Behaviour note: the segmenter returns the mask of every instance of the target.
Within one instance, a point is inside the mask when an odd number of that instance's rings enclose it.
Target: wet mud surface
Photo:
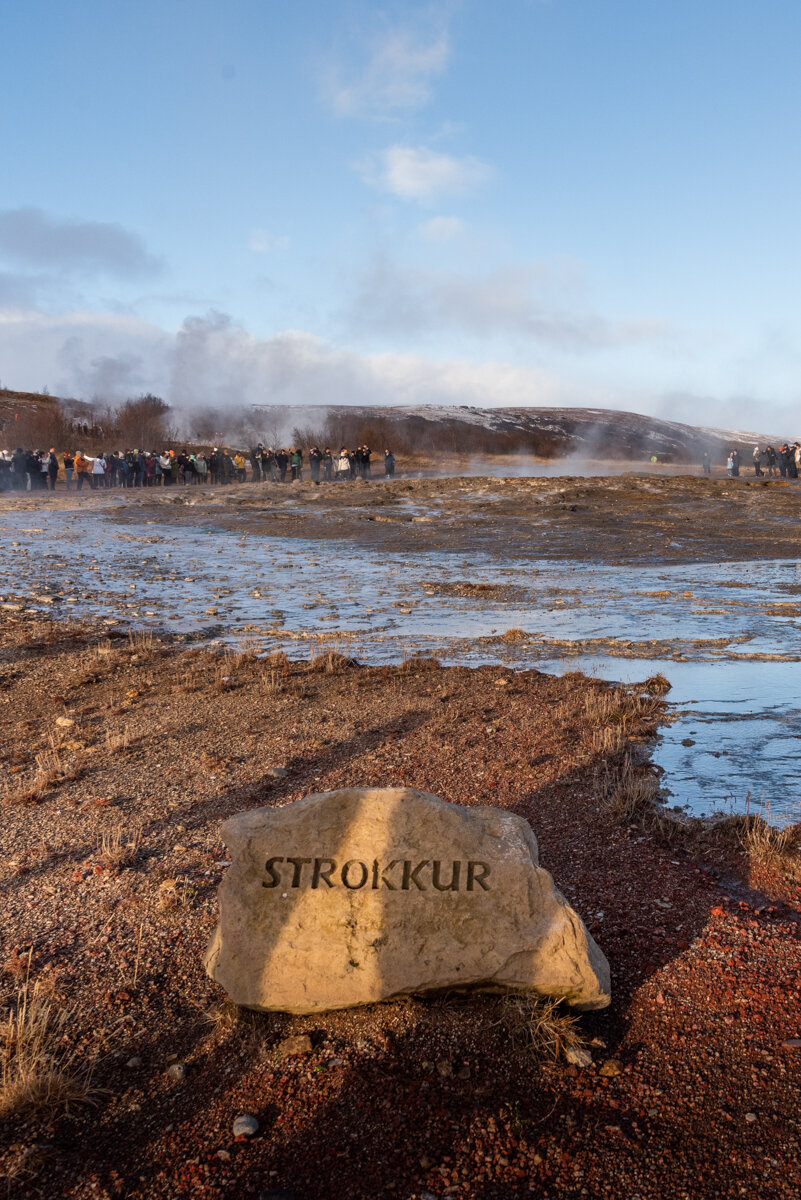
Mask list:
[[[530,559],[539,557],[638,564],[669,562],[741,560],[798,556],[801,551],[801,485],[796,481],[757,479],[708,479],[692,476],[622,475],[591,479],[568,477],[507,478],[465,477],[360,481],[328,484],[248,484],[225,488],[191,487],[74,493],[39,493],[0,497],[0,511],[42,511],[58,507],[76,513],[91,507],[118,520],[213,528],[271,538],[347,541],[354,549],[398,553],[480,551]]]

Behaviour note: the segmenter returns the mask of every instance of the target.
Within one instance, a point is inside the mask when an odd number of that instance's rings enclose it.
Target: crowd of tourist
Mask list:
[[[208,453],[166,450],[161,453],[134,449],[89,455],[80,450],[64,453],[60,460],[55,449],[0,451],[0,491],[54,489],[62,471],[67,490],[97,489],[202,484],[222,485],[248,481],[281,483],[303,481],[306,464],[311,482],[363,479],[371,478],[372,452],[366,444],[350,450],[345,446],[338,452],[313,446],[306,453],[298,448],[271,449],[258,444],[246,454],[215,447]],[[387,447],[383,457],[384,476],[391,477],[395,475],[395,456]]]
[[[777,449],[772,446],[762,448],[758,445],[754,445],[751,459],[755,477],[765,476],[798,479],[801,475],[801,442],[781,444]],[[739,477],[741,464],[741,456],[738,448],[732,448],[728,455],[726,465],[727,474],[731,477]],[[705,453],[703,459],[703,466],[705,473],[710,474],[709,456]]]
[[[371,478],[373,453],[366,444],[352,449],[343,446],[339,452],[314,445],[305,452],[299,448],[271,449],[260,443],[245,453],[215,447],[208,453],[168,450],[153,452],[136,449],[89,455],[80,450],[58,456],[55,450],[0,450],[0,491],[55,490],[58,478],[64,478],[67,490],[72,490],[204,484],[222,485],[248,482],[302,482],[306,471],[311,482],[364,479]],[[801,479],[801,442],[764,447],[754,446],[751,460],[755,476]],[[737,448],[732,448],[725,462],[729,477],[739,477],[743,458]],[[395,456],[388,447],[383,454],[384,476],[395,476]],[[704,451],[701,467],[706,475],[711,474],[711,456]]]

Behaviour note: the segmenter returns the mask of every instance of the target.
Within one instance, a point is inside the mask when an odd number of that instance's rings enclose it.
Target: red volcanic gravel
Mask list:
[[[614,822],[601,797],[601,759],[583,715],[585,699],[607,686],[579,675],[516,674],[500,668],[366,668],[333,659],[330,672],[242,655],[225,660],[174,642],[104,642],[102,633],[14,615],[0,629],[0,776],[3,912],[0,997],[6,1011],[27,974],[69,1018],[60,1046],[93,1067],[94,1103],[69,1112],[7,1113],[0,1157],[11,1195],[81,1198],[295,1196],[297,1200],[550,1197],[679,1198],[796,1197],[801,1189],[801,1049],[790,1043],[801,1036],[801,895],[792,879],[752,875],[739,853],[664,844],[656,835]],[[539,838],[542,862],[586,922],[612,964],[613,1002],[610,1010],[579,1018],[594,1063],[584,1069],[531,1056],[511,1037],[503,997],[474,995],[403,999],[365,1009],[307,1017],[237,1013],[202,972],[201,955],[216,918],[216,886],[225,868],[220,824],[232,812],[346,785],[411,785],[463,804],[493,804],[526,816]],[[129,841],[140,828],[141,844],[116,866],[105,851],[115,831]],[[283,1038],[308,1034],[311,1052],[286,1058],[276,1049]],[[255,1136],[234,1138],[232,1122],[242,1113],[259,1120]]]

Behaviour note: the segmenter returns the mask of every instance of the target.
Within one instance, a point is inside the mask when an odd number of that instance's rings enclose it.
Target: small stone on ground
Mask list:
[[[233,1121],[233,1133],[235,1137],[251,1137],[255,1135],[259,1128],[259,1122],[254,1116],[247,1114],[241,1114]]]

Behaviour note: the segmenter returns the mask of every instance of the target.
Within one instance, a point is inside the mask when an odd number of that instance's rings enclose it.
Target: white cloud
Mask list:
[[[100,273],[122,278],[155,275],[163,269],[163,261],[150,254],[139,235],[115,223],[51,216],[35,206],[0,211],[0,255],[27,268],[91,274]]]
[[[456,217],[440,216],[432,218],[420,225],[418,233],[424,240],[435,243],[442,243],[450,241],[464,233],[466,227],[464,222]]]
[[[434,80],[445,71],[450,57],[450,45],[447,29],[440,15],[425,14],[415,25],[398,26],[379,32],[356,47],[356,62],[348,65],[339,64],[327,72],[325,89],[335,113],[340,116],[370,118],[384,118],[398,112],[419,109],[429,101]]]
[[[486,182],[492,175],[492,168],[480,160],[471,156],[458,158],[423,147],[393,145],[380,152],[378,160],[364,164],[360,168],[363,179],[372,186],[407,200],[430,202],[445,196],[460,196],[471,192]]]
[[[274,251],[287,249],[290,241],[289,237],[285,235],[274,235],[262,229],[252,230],[249,239],[249,250],[258,253],[269,253]]]

